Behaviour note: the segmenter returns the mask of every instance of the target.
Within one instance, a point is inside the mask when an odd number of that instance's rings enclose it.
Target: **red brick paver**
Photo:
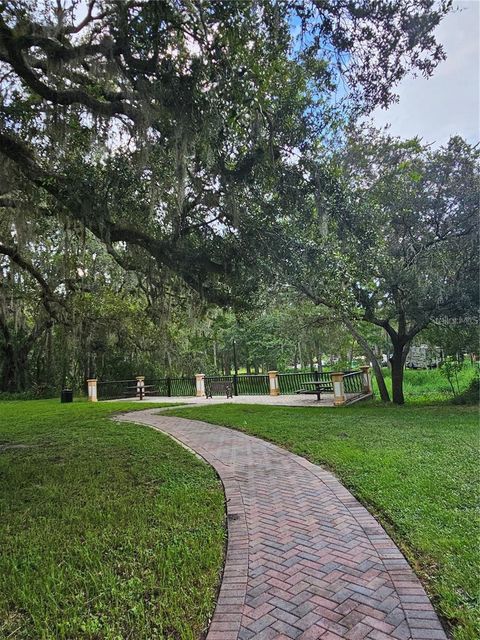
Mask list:
[[[224,574],[216,608],[206,640],[275,640],[287,639],[310,640],[387,640],[446,640],[445,633],[424,590],[402,554],[375,519],[330,473],[300,457],[265,441],[225,428],[196,421],[160,415],[154,409],[123,415],[121,419],[146,424],[170,435],[199,454],[215,468],[223,482],[227,501],[228,543]]]

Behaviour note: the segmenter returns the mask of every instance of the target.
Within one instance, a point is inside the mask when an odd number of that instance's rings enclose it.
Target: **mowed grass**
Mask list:
[[[201,638],[213,610],[222,567],[225,538],[223,490],[212,469],[167,437],[147,427],[110,421],[108,416],[121,410],[145,408],[133,403],[91,404],[84,402],[62,405],[57,401],[0,402],[0,638],[47,640],[52,638],[125,640],[156,639],[194,640]]]
[[[480,633],[479,580],[480,576],[480,523],[478,515],[480,476],[478,415],[475,407],[427,406],[384,407],[372,403],[339,409],[317,408],[293,408],[250,405],[221,405],[172,410],[177,415],[235,428],[276,443],[334,471],[344,484],[376,515],[405,553],[427,588],[439,612],[452,626],[453,635],[456,640],[478,640]]]

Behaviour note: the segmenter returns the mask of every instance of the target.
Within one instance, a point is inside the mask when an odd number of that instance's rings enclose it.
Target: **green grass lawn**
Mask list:
[[[84,402],[62,405],[57,401],[0,402],[0,638],[45,640],[54,638],[119,640],[160,639],[190,640],[201,638],[213,609],[222,566],[225,540],[223,490],[213,470],[167,437],[147,427],[110,421],[108,416],[120,410],[145,408],[133,403],[91,404]]]
[[[479,435],[477,410],[473,407],[456,407],[447,405],[387,407],[372,403],[339,409],[317,408],[291,408],[251,405],[221,405],[173,410],[175,414],[235,428],[276,443],[334,471],[341,480],[381,521],[407,556],[432,596],[440,614],[451,623],[455,640],[477,640],[480,636],[479,604],[478,600],[480,567],[478,547],[480,530],[478,514],[479,482]]]

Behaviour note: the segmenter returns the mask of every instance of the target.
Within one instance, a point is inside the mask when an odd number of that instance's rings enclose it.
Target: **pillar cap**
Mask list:
[[[87,379],[87,382],[95,382],[99,379],[95,378],[91,378]]]

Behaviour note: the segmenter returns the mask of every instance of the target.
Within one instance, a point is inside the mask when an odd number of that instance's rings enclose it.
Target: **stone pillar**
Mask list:
[[[344,389],[344,374],[341,372],[331,373],[331,378],[333,386],[334,400],[334,405],[339,406],[344,405],[346,401]]]
[[[363,391],[366,394],[371,394],[372,392],[372,383],[371,379],[370,368],[368,365],[365,365],[360,367],[362,373],[362,377]]]
[[[270,395],[272,396],[276,396],[280,395],[278,376],[278,371],[270,371],[268,372],[269,380],[269,385]]]
[[[98,379],[95,378],[91,379],[87,379],[88,399],[89,402],[95,402],[98,400],[97,395],[97,380]]]
[[[139,398],[139,400],[143,400],[145,396],[145,377],[143,376],[138,376],[136,377],[137,383],[137,388],[136,392]]]
[[[206,393],[205,392],[205,374],[195,374],[196,386],[196,397],[205,397]]]

